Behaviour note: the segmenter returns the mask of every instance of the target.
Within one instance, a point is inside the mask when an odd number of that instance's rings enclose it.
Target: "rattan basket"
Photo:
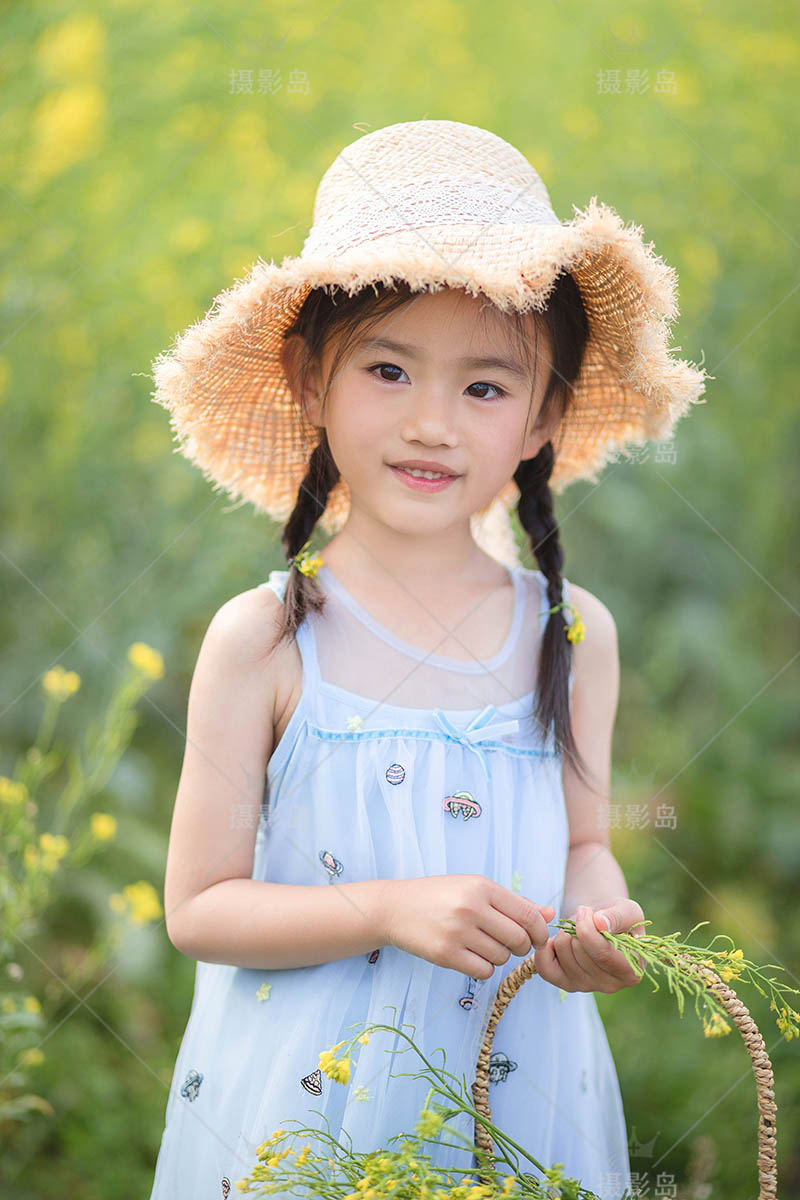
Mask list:
[[[721,1002],[742,1036],[751,1059],[755,1078],[759,1116],[757,1164],[759,1184],[759,1200],[775,1200],[777,1193],[775,1102],[772,1065],[761,1034],[748,1010],[734,991],[712,969],[685,961]],[[478,1059],[475,1079],[472,1088],[475,1109],[490,1122],[491,1118],[489,1099],[489,1068],[495,1029],[507,1006],[522,985],[536,973],[533,955],[518,965],[500,984]],[[476,1119],[474,1125],[474,1145],[492,1157],[494,1148],[492,1140],[485,1127]],[[490,1181],[486,1176],[479,1175],[481,1182],[487,1185]]]

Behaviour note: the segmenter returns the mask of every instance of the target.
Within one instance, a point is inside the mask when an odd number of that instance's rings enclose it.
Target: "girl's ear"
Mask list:
[[[321,392],[318,367],[314,364],[309,365],[304,383],[302,377],[303,351],[306,340],[299,334],[291,334],[283,341],[280,352],[280,359],[293,399],[304,415],[313,424],[322,428],[322,417]]]
[[[558,417],[554,414],[548,422],[537,421],[526,436],[521,457],[521,462],[536,457],[542,448],[552,437],[557,427]]]

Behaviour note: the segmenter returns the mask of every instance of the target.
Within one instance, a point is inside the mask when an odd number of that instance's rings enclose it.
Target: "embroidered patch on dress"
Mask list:
[[[489,1072],[489,1082],[494,1083],[505,1082],[510,1072],[517,1069],[518,1064],[509,1059],[505,1053],[501,1051],[494,1051],[490,1057]]]
[[[405,777],[405,770],[401,764],[393,763],[386,771],[385,777],[388,783],[395,785],[402,783]]]
[[[317,1096],[321,1096],[322,1092],[322,1078],[320,1069],[318,1068],[308,1075],[301,1079],[302,1086],[311,1094]]]
[[[181,1088],[181,1095],[193,1102],[197,1097],[200,1085],[204,1076],[193,1068],[188,1073],[184,1082]]]
[[[443,809],[456,819],[461,814],[466,821],[471,817],[479,817],[482,810],[480,805],[468,791],[454,793],[444,798]]]
[[[368,962],[373,965],[377,960],[380,953],[380,948],[374,950],[370,953],[368,957]]]
[[[223,1200],[226,1200],[230,1193],[231,1187],[230,1181],[227,1177],[223,1177],[221,1181],[221,1185]]]
[[[512,874],[511,890],[518,893],[521,891],[522,881],[521,875],[516,871]]]
[[[363,723],[363,719],[359,716],[351,716],[346,719],[346,726],[348,730],[355,731],[359,729]]]
[[[473,1007],[475,1000],[475,987],[482,981],[472,977],[468,977],[469,981],[467,991],[464,995],[459,998],[459,1006],[467,1010]]]
[[[343,864],[338,860],[327,850],[320,850],[319,857],[329,874],[329,883],[334,882],[334,877],[340,875],[343,869]]]
[[[264,982],[259,987],[256,993],[258,1001],[261,1002],[269,999],[272,984]]]

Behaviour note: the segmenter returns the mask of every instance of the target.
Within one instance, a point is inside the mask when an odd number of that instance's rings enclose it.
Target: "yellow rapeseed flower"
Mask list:
[[[788,1042],[789,1041],[800,1034],[797,1025],[794,1024],[790,1018],[790,1013],[797,1019],[799,1015],[792,1010],[782,1006],[776,1019],[779,1030]]]
[[[45,1055],[38,1047],[32,1047],[22,1052],[18,1057],[18,1061],[20,1065],[31,1066],[39,1065],[44,1061]]]
[[[76,12],[47,26],[37,40],[33,51],[37,65],[50,76],[61,79],[90,77],[98,71],[107,39],[104,25],[94,13]]]
[[[69,839],[63,835],[54,835],[46,832],[41,834],[39,840],[41,849],[46,853],[54,857],[59,858],[63,857],[67,852],[70,846]]]
[[[703,1025],[704,1035],[707,1037],[719,1037],[724,1036],[731,1032],[731,1025],[718,1012],[713,1012],[708,1022],[704,1020]]]
[[[131,919],[135,924],[142,925],[161,916],[163,911],[154,888],[144,880],[134,884],[128,885],[123,889],[123,893],[112,893],[109,897],[109,905],[113,912],[122,914],[128,911]]]
[[[45,672],[42,678],[43,686],[47,694],[55,698],[58,702],[62,702],[77,691],[80,686],[80,676],[74,671],[66,671],[62,665],[57,666]]]
[[[23,1009],[28,1012],[33,1013],[37,1013],[41,1011],[41,1004],[37,997],[32,995],[24,997],[23,1004]]]
[[[115,836],[117,829],[117,822],[114,816],[110,814],[99,812],[91,813],[90,822],[90,827],[91,833],[98,841],[109,841]]]
[[[441,1114],[438,1114],[426,1108],[422,1112],[415,1128],[418,1135],[421,1137],[435,1136],[441,1130],[444,1120]]]
[[[163,912],[157,893],[151,884],[144,880],[124,887],[123,893],[128,903],[130,911],[129,915],[134,924],[143,925],[150,921],[161,917]]]
[[[572,643],[578,643],[585,640],[585,626],[577,611],[577,609],[573,608],[574,620],[567,630],[567,639]]]
[[[128,659],[134,667],[150,680],[155,681],[162,678],[164,674],[164,660],[162,654],[142,641],[130,645],[128,652]]]
[[[18,805],[24,802],[28,795],[27,787],[24,783],[16,781],[4,776],[0,776],[0,803],[9,807]]]
[[[40,856],[38,848],[34,845],[29,843],[24,847],[23,856],[24,865],[31,870],[36,869],[40,864]]]

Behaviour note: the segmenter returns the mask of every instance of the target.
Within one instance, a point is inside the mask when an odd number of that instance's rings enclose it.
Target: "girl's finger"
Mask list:
[[[564,976],[569,982],[571,990],[587,990],[587,972],[585,968],[578,960],[576,954],[577,939],[565,931],[561,931],[553,940],[553,948],[554,954]]]
[[[580,908],[575,918],[577,932],[575,952],[576,961],[588,971],[596,970],[608,982],[627,982],[631,979],[632,971],[624,956],[598,931],[594,923],[594,913],[588,908],[582,913]]]
[[[618,990],[625,980],[622,975],[608,969],[596,961],[587,951],[577,938],[573,938],[573,943],[571,950],[577,967],[583,972],[585,990],[601,990],[607,992]],[[623,957],[626,976],[629,972],[629,968]]]
[[[564,971],[555,953],[552,939],[535,951],[534,964],[537,974],[546,981],[558,987],[563,988],[568,991],[576,990]]]

